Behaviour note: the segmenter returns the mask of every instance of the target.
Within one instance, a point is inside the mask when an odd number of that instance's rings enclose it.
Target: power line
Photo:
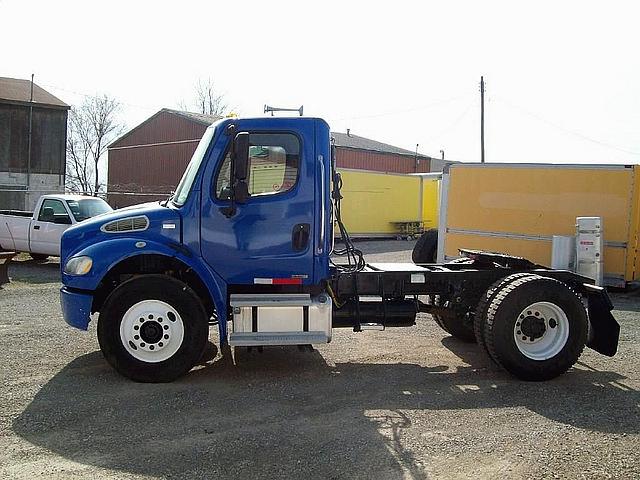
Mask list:
[[[623,152],[632,155],[640,155],[640,152],[633,151],[626,148],[596,139],[588,136],[580,132],[569,129],[544,118],[539,115],[524,108],[513,104],[505,99],[494,96],[495,99],[514,109],[519,111],[546,124],[566,133],[596,144]]]
[[[87,98],[95,97],[97,94],[89,94],[63,88],[55,85],[47,84],[40,84],[41,86],[58,90]],[[120,104],[125,106],[147,110],[156,110],[159,108],[156,106],[148,106],[128,103],[117,100]]]
[[[376,118],[418,111],[425,110],[449,103],[469,96],[469,94],[438,100],[426,105],[399,110],[382,112],[373,114],[359,116],[335,118],[331,119],[336,121],[353,120]]]

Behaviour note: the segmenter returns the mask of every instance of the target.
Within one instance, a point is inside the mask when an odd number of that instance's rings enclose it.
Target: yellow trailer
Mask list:
[[[439,188],[441,174],[400,174],[348,169],[338,169],[343,179],[342,219],[351,236],[356,237],[393,237],[403,233],[401,228],[412,228],[417,224],[422,231],[438,227],[438,210]]]
[[[553,235],[574,235],[577,216],[602,216],[605,243],[604,254],[605,284],[612,286],[624,286],[629,282],[637,279],[636,255],[638,240],[639,208],[639,166],[607,165],[495,164],[454,164],[443,174],[438,242],[438,262],[457,257],[459,248],[487,250],[521,256],[542,265],[551,265],[551,244]]]

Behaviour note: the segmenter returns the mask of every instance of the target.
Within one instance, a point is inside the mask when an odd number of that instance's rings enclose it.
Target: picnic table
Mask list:
[[[17,255],[17,252],[9,251],[0,251],[0,286],[4,284],[9,283],[10,280],[8,274],[8,268],[9,264],[13,258]]]
[[[397,232],[397,239],[405,238],[409,240],[419,236],[424,232],[424,221],[420,220],[407,220],[403,221],[395,221],[391,222],[394,226]]]

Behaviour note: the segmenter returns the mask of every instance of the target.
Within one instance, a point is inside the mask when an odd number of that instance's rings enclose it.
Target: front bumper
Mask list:
[[[89,325],[93,295],[70,290],[66,287],[60,288],[60,300],[64,319],[67,324],[78,329],[87,330]]]

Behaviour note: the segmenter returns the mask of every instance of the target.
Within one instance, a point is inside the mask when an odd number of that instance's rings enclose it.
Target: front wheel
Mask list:
[[[122,375],[138,382],[170,382],[187,373],[200,359],[208,341],[208,328],[207,317],[201,302],[195,292],[185,284],[173,278],[162,275],[147,275],[124,282],[108,297],[100,314],[98,324],[98,340],[105,359]]]

